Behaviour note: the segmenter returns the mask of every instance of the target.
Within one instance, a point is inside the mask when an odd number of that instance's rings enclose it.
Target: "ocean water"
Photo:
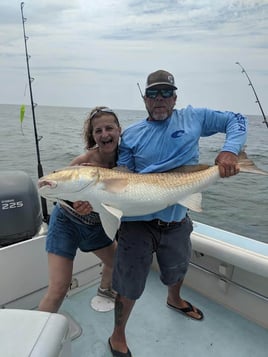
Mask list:
[[[221,179],[203,193],[203,212],[199,213],[191,212],[191,217],[195,220],[259,240],[268,243],[268,221],[267,217],[268,203],[268,176],[240,173],[239,175],[226,179]],[[84,152],[84,145],[82,135],[83,123],[90,108],[80,108],[37,106],[35,110],[35,114],[41,162],[44,174],[67,165],[76,156]],[[36,183],[38,177],[37,172],[37,159],[35,139],[31,108],[26,106],[25,116],[21,129],[20,118],[20,105],[0,105],[0,122],[1,126],[0,145],[0,170],[25,170]],[[249,132],[246,150],[247,154],[255,163],[260,168],[268,171],[268,130],[261,116],[249,116]],[[213,164],[224,140],[224,134],[218,134],[208,138],[200,138],[200,163]],[[115,110],[119,117],[123,129],[132,123],[142,118],[146,115],[145,111]],[[52,206],[48,205],[50,211]]]

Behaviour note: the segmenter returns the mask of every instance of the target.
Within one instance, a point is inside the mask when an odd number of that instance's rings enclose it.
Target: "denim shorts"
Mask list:
[[[110,246],[113,242],[105,233],[101,224],[88,225],[78,221],[75,217],[73,217],[63,208],[57,205],[54,208],[50,218],[46,243],[46,251],[72,260],[74,259],[78,248],[84,252],[90,252]]]
[[[181,223],[179,222],[168,227],[160,227],[153,221],[134,221],[122,222],[118,234],[118,244],[115,257],[113,276],[113,287],[119,294],[132,300],[138,299],[144,291],[146,280],[149,273],[153,258],[153,254],[155,251],[160,271],[160,279],[164,284],[169,286],[178,282],[183,279],[187,271],[191,255],[191,244],[190,235],[193,229],[192,220],[187,216]]]

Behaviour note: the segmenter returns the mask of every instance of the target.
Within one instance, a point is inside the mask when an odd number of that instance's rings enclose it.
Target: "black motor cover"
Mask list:
[[[2,171],[0,174],[0,247],[6,246],[14,243],[32,238],[40,229],[42,222],[42,214],[40,200],[37,188],[28,174],[23,171],[13,170],[15,171]]]

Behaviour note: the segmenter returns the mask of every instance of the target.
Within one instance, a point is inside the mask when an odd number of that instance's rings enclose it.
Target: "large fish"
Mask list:
[[[76,201],[81,200],[90,202],[94,211],[99,213],[101,222],[106,233],[113,240],[120,223],[122,216],[138,216],[153,213],[175,204],[180,204],[194,211],[201,211],[201,192],[214,183],[220,178],[218,165],[210,166],[199,165],[198,167],[186,166],[167,173],[156,173],[142,174],[120,171],[92,166],[74,166],[68,167],[58,170],[39,179],[38,184],[40,195],[50,200],[63,202],[63,200]],[[258,169],[249,159],[240,157],[240,171],[268,175],[268,172]]]

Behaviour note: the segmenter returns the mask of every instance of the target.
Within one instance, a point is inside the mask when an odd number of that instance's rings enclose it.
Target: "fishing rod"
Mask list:
[[[144,101],[144,97],[139,83],[137,83],[138,88],[141,96]]]
[[[143,94],[139,83],[137,83],[138,88],[141,96],[143,100],[147,111],[149,115],[149,117],[153,118],[149,110],[146,105],[145,100],[145,96]]]
[[[238,64],[242,70],[241,72],[244,73],[248,80],[249,84],[249,87],[250,85],[252,89],[256,99],[256,103],[258,103],[260,109],[264,120],[263,119],[263,123],[265,123],[268,129],[268,123],[264,112],[260,102],[258,98],[257,94],[251,80],[250,79],[246,71],[243,67],[239,62],[236,62],[237,66]]]
[[[38,136],[35,116],[35,108],[37,104],[33,101],[32,83],[34,79],[35,78],[31,77],[30,70],[29,61],[30,57],[28,53],[27,44],[28,36],[26,36],[25,27],[25,22],[28,20],[24,16],[23,12],[24,2],[21,2],[21,13],[23,29],[24,38],[25,52],[27,68],[28,79],[30,95],[31,105],[32,114],[34,130],[37,159],[38,164],[37,169],[39,178],[43,176],[43,169],[41,163],[39,145],[39,141],[43,138]],[[48,223],[49,217],[48,213],[46,200],[42,197],[41,196],[41,201],[43,216],[43,220],[47,223]]]

